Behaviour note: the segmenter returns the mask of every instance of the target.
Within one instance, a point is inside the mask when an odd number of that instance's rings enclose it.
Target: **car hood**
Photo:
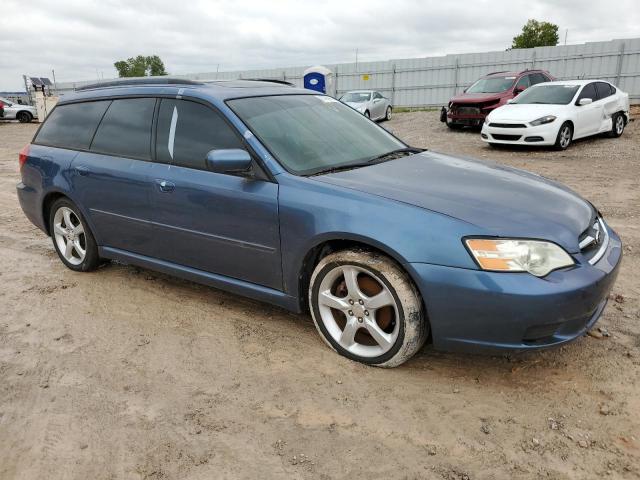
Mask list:
[[[347,105],[357,110],[359,108],[365,107],[368,102],[362,102],[358,103],[350,102],[343,102]]]
[[[553,241],[572,253],[578,252],[578,237],[588,228],[594,212],[593,207],[586,201],[566,187],[534,174],[500,165],[431,152],[424,152],[410,156],[365,167],[313,177],[319,181],[372,194],[437,212],[477,226],[484,230],[484,234],[506,237],[543,239]]]
[[[566,110],[567,105],[541,104],[507,104],[492,111],[489,116],[489,121],[510,121],[529,122],[548,115],[558,115]]]
[[[480,103],[498,100],[504,96],[506,92],[502,92],[498,93],[477,93],[473,94],[469,93],[464,93],[453,97],[450,101],[452,103]]]

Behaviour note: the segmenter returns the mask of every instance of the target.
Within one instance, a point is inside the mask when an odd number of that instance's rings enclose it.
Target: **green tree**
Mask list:
[[[558,33],[558,26],[549,22],[544,21],[540,22],[531,18],[523,27],[521,34],[513,38],[512,49],[531,48],[542,46],[556,46],[559,40]]]
[[[117,70],[120,77],[133,77],[154,76],[167,75],[164,64],[158,55],[146,56],[138,55],[138,56],[115,62],[114,65]]]

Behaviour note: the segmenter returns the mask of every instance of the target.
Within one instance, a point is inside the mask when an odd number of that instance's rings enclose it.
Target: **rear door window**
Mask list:
[[[156,156],[157,161],[196,169],[206,169],[206,157],[208,152],[214,149],[229,149],[244,148],[242,142],[236,133],[227,123],[222,116],[211,108],[200,103],[184,100],[163,99],[160,106],[157,125]]]
[[[151,130],[156,98],[138,98],[134,99],[125,99],[113,100],[97,130],[90,151],[117,156],[148,160],[152,157],[150,152],[151,144]]]
[[[614,93],[613,88],[610,84],[603,82],[596,82],[597,91],[598,95],[598,99],[602,99],[612,95]]]
[[[88,150],[97,127],[101,119],[112,101],[101,101],[58,105],[47,118],[38,133],[34,143],[78,150]]]

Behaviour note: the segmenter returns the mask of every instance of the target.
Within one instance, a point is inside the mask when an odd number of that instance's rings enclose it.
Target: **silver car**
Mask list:
[[[390,100],[377,91],[373,90],[359,90],[346,92],[340,99],[340,101],[353,108],[368,118],[375,120],[390,120],[392,112],[392,106]]]
[[[0,117],[3,120],[12,120],[16,119],[22,123],[26,123],[30,122],[35,118],[37,118],[37,112],[36,108],[32,106],[15,103],[3,97],[0,97],[0,101],[4,106],[4,115]]]

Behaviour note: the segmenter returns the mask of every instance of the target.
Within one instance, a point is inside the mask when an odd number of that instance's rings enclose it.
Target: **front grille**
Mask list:
[[[520,139],[522,135],[517,135],[497,134],[491,134],[492,137],[497,140],[510,141],[516,141]]]
[[[595,217],[590,223],[590,227],[581,234],[579,238],[579,247],[581,252],[590,264],[595,264],[604,254],[608,245],[609,239],[609,235],[605,225],[601,217]]]
[[[490,127],[505,128],[526,128],[526,124],[514,123],[490,123],[489,125]]]
[[[459,115],[479,115],[481,112],[479,107],[471,106],[456,106],[455,109],[455,113]]]

